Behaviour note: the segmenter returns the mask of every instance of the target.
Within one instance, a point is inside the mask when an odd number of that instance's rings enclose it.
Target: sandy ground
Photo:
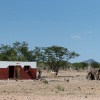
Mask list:
[[[57,78],[53,78],[49,77],[50,75],[50,73],[48,73],[45,71],[42,72],[42,79],[44,80],[17,80],[19,81],[13,80],[0,80],[0,100],[100,100],[100,81],[96,80],[90,81],[92,80],[88,80],[84,77],[86,76],[86,71],[75,71],[71,70],[73,71],[60,71]],[[48,81],[43,81],[46,80]]]

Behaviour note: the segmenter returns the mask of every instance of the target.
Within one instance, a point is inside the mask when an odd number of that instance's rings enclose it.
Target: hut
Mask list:
[[[37,73],[36,62],[25,62],[11,61],[0,61],[0,80],[5,79],[36,79],[37,75]]]

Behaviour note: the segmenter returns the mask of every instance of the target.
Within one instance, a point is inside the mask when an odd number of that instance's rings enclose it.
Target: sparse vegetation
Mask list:
[[[59,91],[64,91],[64,87],[60,85],[57,85],[55,88]]]
[[[47,80],[43,80],[44,85],[45,84],[48,84],[48,81]]]
[[[89,64],[82,62],[78,63],[74,63],[72,64],[75,69],[83,69],[89,66],[87,65]]]

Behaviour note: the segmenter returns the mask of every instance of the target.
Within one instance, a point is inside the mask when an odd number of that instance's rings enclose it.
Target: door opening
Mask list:
[[[29,71],[30,66],[24,66],[24,71]]]
[[[9,66],[9,78],[14,78],[14,66]]]

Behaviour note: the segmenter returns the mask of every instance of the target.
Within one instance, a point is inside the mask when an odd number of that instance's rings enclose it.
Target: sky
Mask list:
[[[17,41],[20,42],[24,42],[28,43],[29,47],[31,50],[35,47],[47,47],[55,45],[57,46],[61,46],[68,49],[70,52],[74,51],[80,55],[80,56],[70,60],[70,62],[74,63],[75,62],[79,62],[90,59],[94,59],[95,61],[100,62],[100,48],[99,44],[100,38],[100,0],[0,0],[0,45],[2,44],[7,45],[11,45]]]

